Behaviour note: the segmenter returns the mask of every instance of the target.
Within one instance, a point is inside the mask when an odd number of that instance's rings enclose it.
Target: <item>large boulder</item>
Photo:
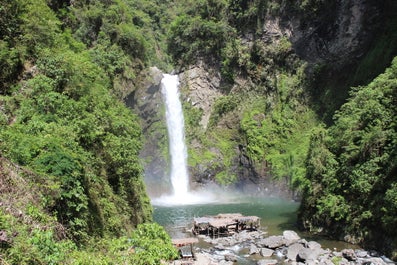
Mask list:
[[[290,230],[287,230],[283,232],[283,236],[285,241],[285,245],[288,246],[299,241],[301,239],[299,235],[294,231]]]
[[[249,254],[251,255],[258,254],[260,252],[258,248],[255,244],[251,244],[249,250]]]
[[[287,257],[288,259],[293,261],[297,261],[297,259],[299,252],[305,247],[302,244],[298,243],[294,243],[288,247],[287,253]]]
[[[305,261],[306,263],[310,261],[316,261],[319,257],[321,255],[326,253],[328,252],[318,246],[321,244],[315,245],[317,244],[313,244],[313,246],[308,248],[302,248],[298,253],[297,260],[300,261]]]
[[[260,241],[260,243],[263,247],[272,248],[270,249],[275,249],[285,245],[285,240],[283,236],[271,236],[266,238],[265,238]]]
[[[260,251],[261,256],[266,257],[271,257],[273,255],[274,251],[274,250],[267,248],[261,248]]]

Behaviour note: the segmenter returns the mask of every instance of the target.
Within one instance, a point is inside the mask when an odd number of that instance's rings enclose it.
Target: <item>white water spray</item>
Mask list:
[[[165,100],[166,110],[166,117],[169,140],[169,145],[171,160],[171,171],[170,177],[173,189],[173,194],[170,196],[162,196],[158,198],[154,198],[151,202],[155,205],[180,205],[197,204],[210,203],[215,201],[213,194],[210,192],[193,192],[189,191],[189,177],[187,167],[187,148],[185,144],[184,129],[184,121],[182,107],[179,97],[180,96],[178,88],[179,84],[179,80],[177,75],[164,74],[161,83],[161,90]]]
[[[179,97],[180,96],[178,88],[179,84],[179,79],[177,75],[164,74],[161,83],[161,90],[165,98],[166,112],[166,116],[169,139],[169,144],[171,160],[171,181],[173,189],[173,193],[174,197],[183,199],[188,193],[189,187],[189,180],[187,168],[187,149],[185,144],[183,111]]]

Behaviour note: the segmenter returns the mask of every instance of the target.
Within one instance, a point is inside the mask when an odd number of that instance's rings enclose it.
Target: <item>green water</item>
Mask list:
[[[193,217],[199,217],[209,215],[215,215],[221,213],[240,213],[249,216],[253,215],[261,218],[261,222],[262,230],[268,232],[269,235],[274,235],[281,234],[285,230],[296,230],[295,226],[296,222],[296,214],[299,204],[295,202],[277,198],[253,198],[247,197],[245,198],[238,198],[231,202],[191,205],[158,206],[154,206],[154,220],[164,227],[172,237],[180,237],[183,229],[181,228],[192,228]]]
[[[158,206],[154,205],[154,220],[165,228],[172,238],[192,237],[191,233],[186,233],[185,230],[190,231],[193,225],[193,218],[209,215],[216,215],[220,213],[240,213],[248,216],[253,215],[261,218],[261,230],[267,232],[267,236],[274,235],[282,235],[283,231],[288,230],[294,230],[303,238],[307,240],[314,240],[318,242],[325,248],[336,249],[340,250],[346,248],[357,248],[359,247],[344,242],[332,240],[319,236],[315,236],[299,231],[296,226],[299,203],[289,200],[278,198],[239,197],[237,197],[227,202],[189,205]]]

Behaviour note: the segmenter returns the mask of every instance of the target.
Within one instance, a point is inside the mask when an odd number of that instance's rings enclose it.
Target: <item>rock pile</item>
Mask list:
[[[283,235],[273,236],[268,236],[264,233],[259,231],[249,232],[246,230],[229,237],[223,237],[215,239],[202,236],[203,240],[211,245],[209,248],[196,249],[200,257],[205,257],[208,263],[206,264],[215,264],[229,265],[245,263],[246,264],[268,265],[277,264],[292,264],[294,265],[313,264],[335,265],[333,264],[348,265],[384,265],[395,264],[390,260],[373,251],[367,251],[360,249],[345,249],[340,251],[325,249],[317,242],[304,240],[295,231],[284,231]]]

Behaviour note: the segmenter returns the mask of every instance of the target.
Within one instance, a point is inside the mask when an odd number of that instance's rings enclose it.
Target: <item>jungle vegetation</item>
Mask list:
[[[236,146],[243,145],[244,153],[258,171],[268,168],[275,179],[287,179],[291,188],[302,195],[302,204],[299,215],[303,226],[313,231],[322,229],[336,237],[347,235],[359,242],[365,240],[392,252],[397,249],[395,227],[397,223],[396,135],[397,61],[391,58],[396,55],[395,13],[388,13],[384,32],[357,64],[347,84],[328,83],[322,77],[328,66],[320,65],[316,76],[307,75],[307,64],[296,55],[288,38],[282,35],[269,42],[261,41],[261,31],[266,15],[276,16],[287,9],[309,21],[309,14],[319,14],[336,2],[319,0],[249,0],[150,1],[146,0],[0,0],[0,231],[2,235],[0,261],[9,264],[159,264],[160,260],[174,259],[177,254],[163,228],[152,222],[152,209],[146,193],[141,164],[138,155],[143,141],[137,115],[123,103],[123,99],[135,89],[142,69],[155,65],[166,71],[176,68],[182,69],[201,60],[221,72],[223,96],[216,100],[207,131],[196,128],[200,113],[187,105],[188,136],[199,140],[204,149],[192,151],[190,165],[202,163],[217,169],[216,182],[230,186],[237,181],[235,157]],[[230,129],[221,125],[226,119],[235,119],[236,126]],[[247,86],[233,87],[238,78],[248,79]],[[321,82],[321,89],[313,91],[313,80]],[[396,9],[391,0],[385,0],[391,11]],[[342,98],[336,103],[333,96],[342,91]],[[210,146],[220,150],[217,154],[206,151]],[[388,235],[386,240],[377,240],[379,235]],[[250,46],[245,40],[251,35]]]

